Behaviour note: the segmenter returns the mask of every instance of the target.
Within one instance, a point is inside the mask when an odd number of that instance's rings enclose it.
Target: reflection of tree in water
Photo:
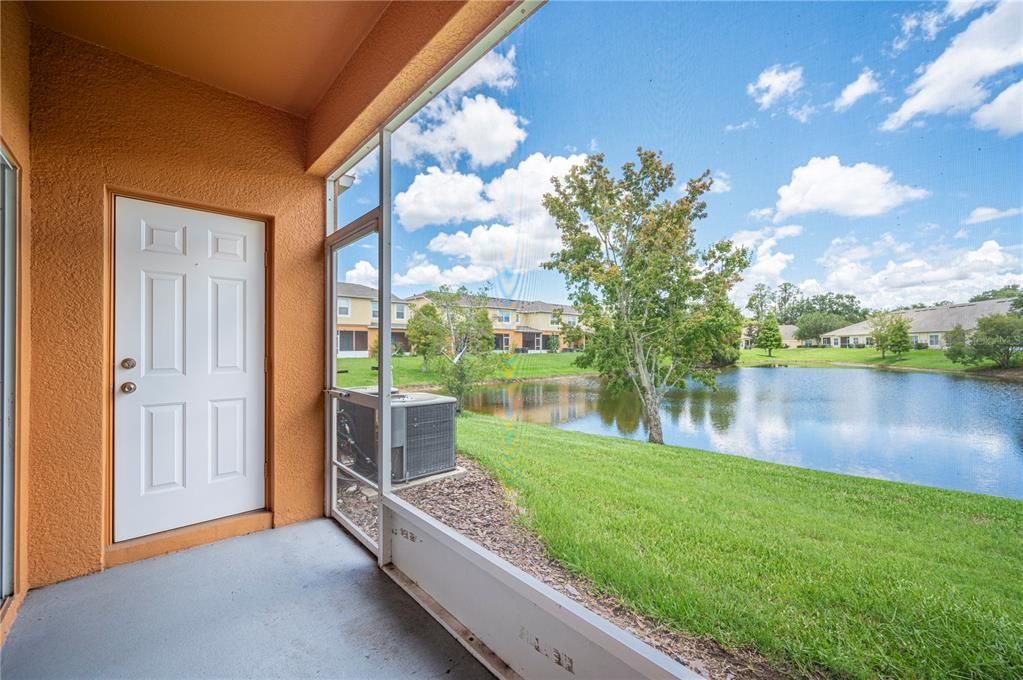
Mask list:
[[[597,401],[597,409],[603,423],[609,426],[616,425],[618,430],[624,434],[634,434],[638,429],[640,424],[643,420],[642,413],[642,405],[636,393],[631,391],[622,392],[614,397],[606,390],[602,390]]]
[[[692,427],[699,428],[709,419],[711,427],[720,432],[729,431],[735,416],[735,405],[738,399],[738,391],[733,387],[719,387],[716,391],[700,386],[686,390],[682,389],[668,391],[662,396],[661,411],[667,416],[666,421],[677,424],[686,419]],[[641,404],[635,392],[623,392],[615,398],[602,389],[597,399],[597,410],[603,424],[609,427],[615,426],[622,434],[633,434],[644,421]]]

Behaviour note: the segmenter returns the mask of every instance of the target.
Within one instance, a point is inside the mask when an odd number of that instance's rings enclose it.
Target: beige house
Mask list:
[[[796,339],[795,334],[797,330],[797,326],[793,324],[780,324],[779,327],[782,339],[782,343],[785,348],[796,347],[803,343]],[[750,334],[750,328],[748,325],[743,327],[741,345],[743,349],[752,349],[754,346],[752,338]]]
[[[1009,313],[1012,303],[1012,299],[998,299],[986,301],[906,310],[896,312],[909,322],[910,337],[915,347],[925,347],[935,349],[944,349],[947,345],[945,335],[957,325],[968,331],[976,330],[978,320],[986,316]],[[865,347],[873,344],[870,337],[871,325],[869,319],[830,332],[822,336],[821,342],[824,347]]]
[[[567,348],[562,336],[562,326],[557,323],[555,318],[557,310],[561,310],[561,323],[567,326],[574,326],[578,321],[578,311],[571,306],[540,301],[525,301],[506,298],[487,297],[486,304],[492,323],[494,333],[495,351],[522,352],[541,352],[549,350],[552,343],[556,342],[559,350]],[[414,306],[426,304],[429,300],[425,293],[409,297],[406,302]]]
[[[368,357],[370,349],[379,338],[379,309],[376,289],[363,285],[345,282],[336,284],[336,356],[346,358]],[[405,332],[407,321],[411,314],[411,307],[407,301],[392,295],[391,312],[391,343],[407,350],[408,344]]]

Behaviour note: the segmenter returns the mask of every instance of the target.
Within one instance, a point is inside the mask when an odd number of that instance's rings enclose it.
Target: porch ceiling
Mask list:
[[[136,2],[92,1],[84,2],[27,2],[32,20],[53,29],[218,88],[303,117],[309,115],[388,6],[389,2],[365,1],[325,2]]]

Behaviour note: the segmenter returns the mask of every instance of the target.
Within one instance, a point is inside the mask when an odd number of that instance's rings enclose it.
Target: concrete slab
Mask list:
[[[0,674],[4,680],[27,678],[488,678],[492,677],[468,652],[378,568],[371,555],[331,520],[323,519],[257,533],[119,567],[30,592],[3,647]]]

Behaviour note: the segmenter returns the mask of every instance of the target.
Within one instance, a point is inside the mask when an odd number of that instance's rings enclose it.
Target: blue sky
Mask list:
[[[948,299],[963,301],[976,292],[1023,279],[1023,3],[954,2],[950,3],[548,3],[394,136],[395,292],[405,295],[445,283],[489,287],[493,295],[565,301],[561,278],[537,267],[558,244],[557,233],[539,203],[551,174],[562,174],[587,153],[601,151],[612,169],[633,158],[637,145],[658,150],[674,165],[680,182],[709,168],[718,180],[708,197],[709,217],[696,226],[700,244],[727,237],[751,248],[755,260],[734,297],[741,302],[754,283],[794,282],[808,292],[852,292],[873,307]],[[342,196],[342,221],[361,213],[375,201],[375,175],[367,163],[355,188]],[[375,262],[369,249],[345,255],[342,277],[369,284]]]

